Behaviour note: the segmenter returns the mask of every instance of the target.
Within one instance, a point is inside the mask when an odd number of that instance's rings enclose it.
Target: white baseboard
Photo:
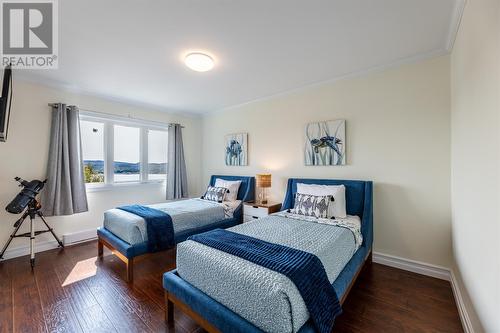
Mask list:
[[[465,333],[474,333],[474,330],[462,296],[461,290],[455,275],[452,270],[450,274],[451,280],[450,280],[453,292],[453,293],[458,310],[462,325]]]
[[[65,246],[68,245],[72,245],[91,240],[97,239],[96,229],[90,229],[82,231],[63,235],[62,240]],[[16,247],[8,248],[3,257],[5,260],[27,255],[30,253],[29,239],[27,237],[26,245]],[[36,253],[54,249],[58,247],[57,241],[53,240],[47,241],[41,241],[35,243],[35,249]]]
[[[392,267],[449,281],[450,281],[460,317],[465,333],[474,333],[468,313],[466,308],[454,273],[447,268],[430,264],[376,252],[373,252],[373,262]],[[63,242],[66,246],[96,239],[97,236],[95,228],[74,233],[63,235]],[[29,245],[13,248],[6,251],[3,259],[9,259],[29,254]],[[57,248],[58,244],[54,239],[50,241],[36,242],[36,252],[46,251],[52,249]]]
[[[377,252],[373,252],[373,262],[392,267],[424,275],[429,276],[448,281],[450,282],[462,325],[465,333],[475,333],[463,299],[459,285],[453,272],[448,268],[394,256]]]
[[[63,235],[63,243],[66,245],[71,245],[87,241],[96,239],[97,237],[97,233],[96,229],[87,229],[89,230],[84,230],[79,232],[68,234]]]
[[[373,252],[373,262],[374,262],[388,266],[393,267],[412,272],[433,277],[444,280],[450,281],[450,270],[447,268],[426,263],[412,260],[390,255],[385,254],[377,252]]]
[[[3,257],[5,260],[23,256],[31,254],[30,253],[29,238],[26,238],[26,245],[15,247],[9,247],[5,253]],[[58,243],[54,240],[52,241],[44,241],[35,243],[35,252],[41,252],[53,249],[58,247]]]

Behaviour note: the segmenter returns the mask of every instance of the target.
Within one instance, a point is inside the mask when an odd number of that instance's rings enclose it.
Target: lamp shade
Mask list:
[[[257,174],[256,177],[256,186],[262,188],[267,188],[271,187],[271,174]]]

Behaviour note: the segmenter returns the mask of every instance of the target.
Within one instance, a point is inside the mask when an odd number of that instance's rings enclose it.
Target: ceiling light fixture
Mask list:
[[[206,54],[198,52],[194,52],[186,55],[185,59],[185,63],[187,67],[195,71],[202,72],[210,71],[214,66],[214,62],[213,58]]]

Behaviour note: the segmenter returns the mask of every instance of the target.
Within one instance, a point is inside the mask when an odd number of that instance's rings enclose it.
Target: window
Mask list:
[[[82,147],[82,152],[84,163],[84,174],[86,183],[104,183],[104,125],[103,123],[88,121],[81,121],[80,125],[81,129]]]
[[[167,172],[167,150],[168,138],[167,125],[139,120],[132,120],[125,118],[109,116],[91,112],[81,112],[80,121],[82,144],[82,151],[85,177],[85,181],[89,187],[131,183],[162,182],[166,180]]]
[[[114,125],[114,182],[123,182],[140,181],[140,128],[129,127],[117,125]]]
[[[148,179],[162,180],[166,179],[167,161],[167,148],[168,136],[166,131],[148,130]]]

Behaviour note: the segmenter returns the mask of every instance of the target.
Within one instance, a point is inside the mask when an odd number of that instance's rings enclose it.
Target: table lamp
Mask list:
[[[271,187],[271,174],[257,174],[256,177],[256,185],[259,190],[260,188],[258,198],[260,203],[263,204],[267,204],[267,191],[266,189]]]

